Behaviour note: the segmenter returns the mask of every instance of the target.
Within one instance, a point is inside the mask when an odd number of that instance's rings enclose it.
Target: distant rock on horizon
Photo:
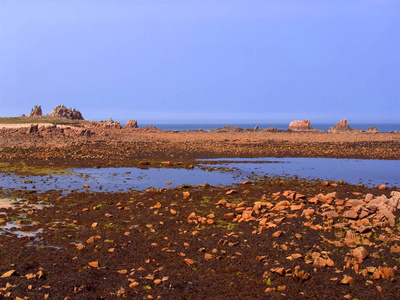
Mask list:
[[[347,119],[342,119],[344,120],[340,120],[335,126],[329,128],[328,132],[330,133],[334,133],[349,132],[354,130],[348,125]]]
[[[288,130],[291,131],[306,131],[311,130],[313,129],[309,119],[304,119],[306,120],[298,121],[292,121],[289,125]]]
[[[29,117],[42,116],[42,110],[40,105],[35,105],[35,106],[31,111],[29,115]]]
[[[125,126],[125,128],[138,128],[137,121],[135,120],[128,120]]]
[[[72,120],[84,120],[84,119],[80,111],[76,110],[77,109],[68,108],[63,105],[57,105],[52,111],[49,115],[49,116],[54,117],[59,117],[66,118]]]

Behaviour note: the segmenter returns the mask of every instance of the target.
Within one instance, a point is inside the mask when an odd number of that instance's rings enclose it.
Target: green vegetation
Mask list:
[[[0,163],[0,171],[3,172],[10,172],[19,174],[34,175],[68,175],[73,174],[73,172],[69,170],[61,168],[49,166],[29,166],[24,162],[20,162],[18,163]]]
[[[62,118],[45,116],[38,116],[34,117],[1,117],[0,120],[0,124],[23,124],[40,123],[61,124],[75,124],[79,123],[88,122],[89,121],[75,120],[71,120],[66,118]]]

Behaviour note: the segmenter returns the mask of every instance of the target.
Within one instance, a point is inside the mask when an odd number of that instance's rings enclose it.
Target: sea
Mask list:
[[[259,129],[265,129],[270,127],[274,127],[280,130],[287,130],[289,125],[288,123],[267,123],[263,124],[257,123],[235,123],[231,124],[221,123],[195,123],[191,124],[177,123],[166,123],[162,124],[152,123],[144,123],[142,124],[139,120],[138,125],[140,127],[153,126],[159,129],[173,131],[196,130],[202,129],[203,130],[210,130],[223,127],[228,125],[235,126],[247,129],[253,128],[257,125]],[[352,123],[348,125],[352,128],[356,129],[366,130],[371,127],[377,127],[380,132],[400,131],[400,123]],[[328,131],[330,127],[332,127],[336,124],[328,123],[313,123],[312,127],[319,130]],[[121,121],[121,125],[125,125],[127,120]]]

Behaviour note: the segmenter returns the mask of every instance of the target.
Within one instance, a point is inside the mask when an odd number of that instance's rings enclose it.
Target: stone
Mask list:
[[[57,105],[52,111],[49,115],[49,116],[54,117],[58,117],[65,118],[73,120],[84,120],[83,116],[82,115],[78,110],[70,108],[68,108],[63,105]]]
[[[329,219],[338,218],[339,216],[339,215],[336,211],[330,210],[332,211],[328,211],[322,214],[325,217]]]
[[[354,278],[350,276],[346,275],[345,275],[341,282],[341,284],[348,285],[350,285],[354,283]]]
[[[29,134],[33,134],[39,132],[38,124],[34,125],[33,123],[28,129],[27,133]]]
[[[228,213],[226,214],[222,217],[226,220],[232,220],[237,216],[233,213]]]
[[[94,268],[98,268],[99,265],[97,261],[91,261],[93,262],[89,262],[88,265]]]
[[[139,283],[135,281],[129,284],[129,288],[132,290],[135,290],[137,286],[138,288],[139,284]]]
[[[356,231],[362,234],[365,233],[366,233],[372,230],[372,227],[370,226],[361,225],[361,227],[360,225]]]
[[[302,214],[301,215],[301,216],[308,217],[314,215],[315,211],[314,209],[310,208],[303,210]]]
[[[337,192],[332,192],[327,194],[324,196],[328,199],[333,199],[331,200],[337,199],[339,198]]]
[[[299,121],[292,121],[289,125],[288,131],[304,131],[311,130],[312,128],[312,124],[311,126],[310,120],[306,119],[305,120]]]
[[[2,274],[1,277],[2,278],[7,278],[11,276],[11,275],[15,273],[15,270],[12,270],[8,271]]]
[[[38,106],[39,105],[35,105],[35,106],[31,111],[29,115],[29,117],[43,116],[42,115],[42,110],[40,105]]]
[[[385,279],[389,280],[393,278],[394,278],[394,273],[393,268],[387,267],[379,267],[381,274],[382,278]]]
[[[288,208],[290,205],[289,201],[283,200],[285,201],[281,201],[276,204],[272,209],[274,211],[279,210],[277,211],[282,210]]]
[[[379,133],[380,132],[378,128],[375,126],[373,127],[368,128],[366,132],[369,133]]]
[[[356,243],[356,235],[354,231],[350,230],[349,229],[346,233],[344,240],[344,243],[349,247],[355,247]]]
[[[352,129],[347,122],[347,119],[344,119],[340,121],[334,126],[329,128],[328,132],[331,133],[335,133],[348,132],[352,131]]]
[[[359,247],[355,249],[354,248],[352,255],[356,258],[360,260],[363,260],[370,255],[368,253],[367,250],[363,247]]]
[[[358,213],[354,210],[349,210],[344,213],[344,217],[351,219],[357,219],[358,217]]]
[[[323,258],[319,256],[317,257],[316,257],[314,261],[313,266],[317,268],[322,268],[326,266],[327,264],[326,260]]]
[[[125,126],[125,128],[138,128],[137,121],[135,120],[128,120]]]
[[[365,196],[365,200],[363,200],[367,203],[368,203],[373,199],[373,195],[369,193]]]

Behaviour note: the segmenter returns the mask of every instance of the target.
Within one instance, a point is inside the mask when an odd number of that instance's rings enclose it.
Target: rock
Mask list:
[[[94,268],[98,268],[99,265],[97,261],[91,261],[93,262],[89,262],[88,265]]]
[[[389,280],[393,278],[394,278],[394,273],[393,268],[387,267],[379,267],[381,274],[382,278],[385,279]]]
[[[387,188],[386,185],[382,184],[379,186],[380,191],[381,190],[385,190]]]
[[[310,208],[308,209],[303,210],[302,214],[301,215],[301,216],[308,217],[314,215],[315,211],[314,209]]]
[[[233,213],[228,213],[226,214],[222,217],[226,220],[232,220],[237,216]]]
[[[135,120],[128,120],[125,126],[125,128],[138,128],[137,121]]]
[[[379,133],[380,132],[378,128],[374,126],[375,127],[372,127],[368,128],[366,132],[369,133]]]
[[[131,290],[135,290],[135,288],[139,286],[139,283],[135,281],[131,283],[130,282],[129,287]]]
[[[346,275],[345,275],[341,282],[341,284],[350,285],[354,283],[354,278],[350,276]]]
[[[356,258],[360,260],[364,260],[369,255],[367,251],[364,247],[359,247],[355,249],[354,248],[352,255]]]
[[[355,247],[356,243],[356,235],[354,231],[350,230],[349,229],[346,233],[344,240],[344,243],[349,247]]]
[[[38,132],[39,131],[38,124],[34,125],[33,123],[28,129],[27,133],[29,134],[33,134]]]
[[[361,225],[361,227],[360,225],[356,231],[362,234],[365,233],[366,233],[372,230],[372,227],[370,226]]]
[[[286,285],[281,285],[283,286],[278,286],[277,289],[277,291],[281,291],[281,292],[286,290]]]
[[[42,110],[40,105],[38,106],[39,105],[35,105],[35,106],[31,111],[29,115],[29,117],[43,116],[42,115]]]
[[[58,117],[65,118],[73,120],[84,120],[83,116],[82,115],[78,110],[70,108],[68,108],[63,105],[57,105],[52,111],[49,115],[49,116],[54,117]]]
[[[373,195],[369,193],[365,196],[365,198],[364,202],[368,203],[373,199]]]
[[[354,210],[349,210],[345,212],[343,216],[350,219],[357,219],[358,217],[358,213]]]
[[[340,121],[333,127],[330,127],[328,131],[330,133],[335,133],[348,132],[352,131],[352,129],[347,122],[347,119],[344,119]]]
[[[11,275],[15,273],[15,270],[12,270],[8,271],[2,274],[1,277],[2,278],[7,278],[11,276]]]
[[[329,219],[338,218],[339,216],[339,215],[336,211],[330,210],[332,211],[328,211],[322,214],[325,217]]]
[[[285,200],[283,201],[281,201],[276,204],[275,207],[272,208],[273,211],[286,209],[287,208],[290,206],[290,202]]]
[[[299,121],[292,121],[289,125],[288,130],[293,131],[298,131],[311,130],[312,128],[312,124],[311,126],[310,120],[306,119],[305,120]]]
[[[326,266],[327,264],[326,260],[323,258],[319,256],[315,258],[313,265],[316,268],[322,268]]]

